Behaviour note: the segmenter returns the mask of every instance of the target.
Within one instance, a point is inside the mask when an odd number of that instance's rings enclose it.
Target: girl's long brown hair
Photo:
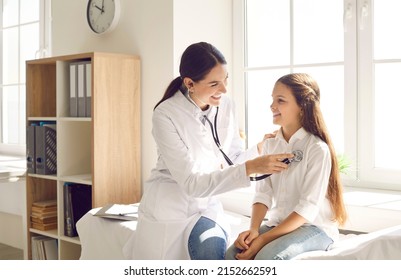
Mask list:
[[[276,83],[280,82],[288,87],[296,98],[297,104],[302,108],[301,124],[304,129],[310,133],[317,136],[327,144],[329,148],[331,157],[331,169],[327,193],[327,197],[334,213],[334,218],[340,225],[344,224],[347,218],[347,213],[343,199],[343,190],[337,158],[333,144],[329,134],[320,109],[320,90],[318,84],[310,75],[303,73],[292,73],[279,78]]]

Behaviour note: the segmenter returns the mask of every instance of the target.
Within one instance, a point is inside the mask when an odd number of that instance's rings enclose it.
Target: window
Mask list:
[[[0,37],[2,42],[1,47],[0,99],[1,103],[0,110],[0,153],[11,154],[25,154],[25,124],[26,120],[25,99],[25,61],[41,57],[49,53],[49,31],[46,22],[49,17],[50,7],[50,0],[0,0],[1,6],[0,20],[1,24],[1,28]]]
[[[401,87],[397,81],[401,68],[401,37],[396,35],[401,32],[401,20],[397,14],[401,7],[401,2],[397,0],[263,0],[234,0],[234,21],[243,23],[234,26],[234,89],[244,88],[244,97],[234,92],[234,98],[238,104],[244,105],[242,122],[246,132],[248,146],[257,143],[265,133],[275,130],[270,109],[271,93],[274,83],[280,76],[292,72],[306,72],[315,77],[321,87],[321,105],[323,113],[338,154],[345,154],[352,162],[351,172],[344,178],[346,185],[365,187],[401,190],[401,150],[397,145],[401,136],[398,124],[397,110],[401,102]]]

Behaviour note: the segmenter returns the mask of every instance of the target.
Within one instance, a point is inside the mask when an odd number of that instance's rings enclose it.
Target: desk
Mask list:
[[[10,246],[25,250],[25,240],[24,235],[26,231],[26,198],[25,187],[26,183],[25,180],[26,164],[25,159],[0,155],[0,224],[2,225],[0,229],[0,242]]]

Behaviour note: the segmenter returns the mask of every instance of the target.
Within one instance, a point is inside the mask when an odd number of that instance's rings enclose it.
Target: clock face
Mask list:
[[[89,0],[87,8],[87,20],[91,30],[98,34],[109,32],[115,28],[118,22],[120,11],[120,5],[119,0]]]

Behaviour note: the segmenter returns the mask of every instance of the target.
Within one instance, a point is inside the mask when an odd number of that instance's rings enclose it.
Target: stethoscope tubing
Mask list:
[[[214,141],[216,145],[229,165],[233,165],[233,163],[230,158],[226,155],[224,151],[222,150],[220,141],[219,140],[217,129],[217,119],[219,108],[220,107],[216,107],[216,113],[214,119],[214,126],[213,126],[212,122],[208,119],[206,115],[204,115],[204,119],[209,123]],[[262,180],[270,176],[272,174],[262,174],[264,175],[256,176],[251,176],[249,177],[251,181],[257,181]],[[290,163],[289,159],[286,159],[282,161],[286,163]]]

